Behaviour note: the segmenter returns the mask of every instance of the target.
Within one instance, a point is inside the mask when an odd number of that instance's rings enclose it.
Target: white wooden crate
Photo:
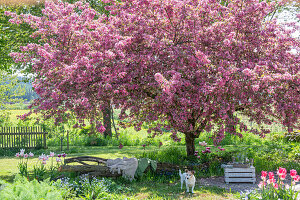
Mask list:
[[[243,182],[252,182],[254,185],[256,181],[255,171],[255,167],[245,168],[237,168],[231,167],[233,168],[226,168],[228,167],[224,168],[225,177],[225,181],[228,185],[229,182],[236,182],[234,183]]]

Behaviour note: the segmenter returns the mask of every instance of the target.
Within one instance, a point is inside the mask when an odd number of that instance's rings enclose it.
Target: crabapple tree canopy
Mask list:
[[[274,2],[269,3],[252,0],[243,1],[239,0],[230,1],[226,6],[215,0],[165,0],[125,0],[121,3],[114,2],[110,9],[113,15],[110,20],[120,31],[123,36],[131,37],[131,45],[126,48],[126,75],[124,84],[129,94],[130,99],[123,103],[125,109],[131,109],[130,117],[135,117],[137,126],[141,125],[143,121],[150,123],[154,121],[158,122],[148,130],[155,134],[162,133],[160,128],[164,125],[174,133],[172,137],[177,141],[176,132],[179,131],[185,134],[188,155],[194,155],[194,139],[205,130],[210,131],[215,124],[220,128],[213,134],[215,143],[221,142],[225,132],[241,135],[233,128],[238,126],[241,131],[249,131],[263,136],[269,131],[262,129],[258,130],[250,129],[232,113],[239,111],[248,116],[259,124],[263,123],[271,124],[270,116],[275,117],[278,121],[291,128],[299,126],[297,122],[299,115],[299,40],[291,37],[291,33],[300,28],[289,24],[295,29],[287,31],[274,20],[267,22],[266,17],[279,5]],[[296,54],[291,53],[291,49],[298,49]]]
[[[12,16],[11,23],[28,23],[37,30],[32,37],[40,37],[41,44],[29,44],[22,48],[23,53],[11,53],[16,61],[33,63],[37,76],[34,86],[40,97],[34,104],[48,116],[57,115],[57,121],[62,120],[58,117],[67,110],[72,110],[82,119],[95,112],[109,100],[122,108],[120,119],[130,118],[138,131],[145,121],[149,124],[148,134],[162,134],[162,128],[172,131],[173,140],[179,140],[176,135],[178,131],[185,134],[188,155],[193,155],[195,150],[194,141],[204,130],[209,131],[216,125],[220,128],[213,133],[215,143],[219,143],[227,132],[241,136],[242,131],[249,131],[264,137],[268,130],[261,130],[250,129],[233,114],[238,111],[260,124],[272,124],[272,117],[290,128],[299,128],[299,75],[299,40],[290,36],[298,27],[294,24],[290,24],[292,29],[287,30],[275,20],[267,21],[266,17],[277,7],[275,2],[268,3],[255,0],[233,0],[226,4],[213,0],[123,0],[122,2],[105,0],[110,16],[98,14],[86,4],[79,2],[74,4],[46,2],[43,17],[8,14]],[[296,49],[296,53],[292,53],[291,49]],[[236,127],[242,130],[237,132]]]

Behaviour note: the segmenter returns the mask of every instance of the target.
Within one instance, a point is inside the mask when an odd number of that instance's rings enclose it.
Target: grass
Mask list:
[[[114,180],[121,186],[128,189],[125,193],[126,196],[132,197],[135,199],[201,199],[235,199],[236,194],[231,193],[223,189],[215,187],[201,187],[198,185],[194,188],[195,194],[187,194],[182,190],[180,188],[179,176],[161,179],[159,181],[152,177],[151,174],[147,174],[140,180],[131,182],[125,181],[121,178]],[[114,159],[114,158],[131,157],[135,155],[149,152],[158,148],[154,146],[148,146],[144,152],[143,147],[129,147],[125,146],[121,151],[118,147],[71,147],[72,153],[68,153],[67,157],[74,157],[86,155],[91,156]],[[4,157],[0,157],[0,179],[12,182],[16,173],[18,173],[17,165],[19,161],[19,159],[12,156],[8,156]],[[35,150],[35,158],[29,159],[28,166],[30,171],[33,170],[33,165],[38,161],[37,157],[45,150]],[[50,147],[45,153],[52,151],[58,152],[58,147]],[[168,147],[162,147],[161,150],[162,150]]]

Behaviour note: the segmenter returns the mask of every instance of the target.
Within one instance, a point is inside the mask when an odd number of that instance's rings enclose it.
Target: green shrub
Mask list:
[[[25,178],[17,175],[15,179],[13,184],[5,184],[5,187],[1,190],[0,195],[0,199],[3,200],[11,200],[15,199],[26,200],[34,200],[38,199],[57,200],[63,199],[60,190],[54,186],[51,186],[50,182],[49,181],[45,181],[40,183],[38,181],[34,180],[30,182]]]
[[[294,131],[290,133],[286,132],[284,135],[284,139],[288,142],[298,142],[299,144],[300,140],[300,130],[296,130],[298,131]]]

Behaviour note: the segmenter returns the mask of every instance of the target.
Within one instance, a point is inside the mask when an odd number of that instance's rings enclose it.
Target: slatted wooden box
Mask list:
[[[251,166],[252,167],[244,168],[239,168],[231,167],[233,168],[225,167],[224,169],[225,177],[225,181],[227,184],[231,182],[237,183],[246,182],[250,182],[254,184],[255,184],[256,180],[255,169],[255,167]]]

